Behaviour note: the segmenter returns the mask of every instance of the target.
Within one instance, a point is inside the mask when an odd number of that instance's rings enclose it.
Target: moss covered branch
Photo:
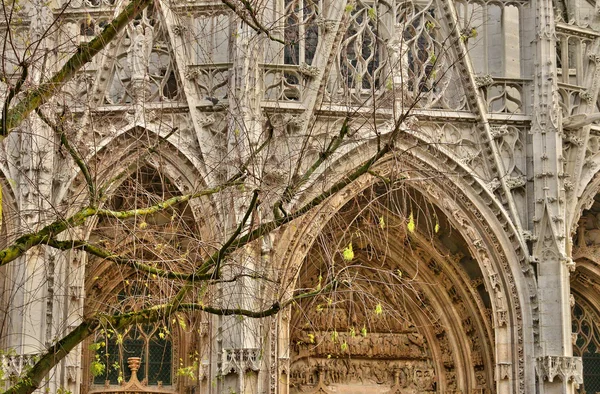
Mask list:
[[[143,263],[136,259],[128,256],[118,255],[111,252],[99,246],[80,240],[73,240],[59,241],[54,239],[50,239],[45,244],[59,250],[80,250],[92,255],[122,266],[129,266],[137,271],[156,276],[169,279],[186,281],[193,280],[206,280],[210,279],[210,275],[198,276],[186,273],[161,269],[146,263]]]
[[[33,366],[12,386],[3,394],[29,394],[39,388],[45,377],[50,373],[51,369],[55,366],[70,352],[80,343],[92,334],[98,328],[99,324],[98,320],[83,321],[72,331],[49,348]]]
[[[116,331],[122,330],[135,324],[146,324],[155,322],[169,317],[173,314],[180,311],[201,311],[211,314],[223,316],[229,316],[233,315],[254,318],[262,318],[274,315],[288,306],[302,299],[311,298],[337,289],[337,282],[333,281],[321,289],[299,294],[283,302],[275,301],[269,308],[258,310],[250,310],[242,308],[223,308],[205,305],[198,303],[180,303],[176,306],[172,303],[158,305],[138,311],[120,314],[109,315],[100,313],[86,319],[69,333],[55,343],[43,353],[39,359],[13,386],[2,394],[30,394],[40,387],[44,379],[61,360],[78,345],[97,331],[104,328],[110,328]]]
[[[198,192],[173,197],[154,205],[143,208],[122,211],[118,211],[106,209],[96,209],[93,215],[100,217],[109,217],[122,220],[138,216],[151,215],[173,207],[181,203],[187,202],[191,200],[217,193],[232,186],[244,184],[242,180],[234,180],[215,187],[202,190]]]
[[[94,209],[89,208],[85,208],[75,214],[67,219],[60,219],[44,227],[40,230],[36,232],[25,234],[18,238],[8,246],[0,250],[0,266],[4,265],[16,259],[24,254],[33,247],[46,243],[55,236],[69,228],[76,227],[84,223],[86,218],[94,214]]]
[[[174,197],[154,205],[144,208],[122,211],[118,211],[86,207],[67,219],[60,219],[42,228],[41,230],[24,235],[15,240],[12,244],[0,250],[0,267],[14,260],[23,255],[30,249],[36,246],[53,242],[57,242],[55,237],[69,228],[77,227],[83,224],[87,218],[95,216],[104,217],[110,217],[123,220],[132,217],[144,215],[149,215],[163,211],[183,202],[217,193],[225,189],[234,185],[240,184],[241,180],[236,181],[203,190],[198,192]]]

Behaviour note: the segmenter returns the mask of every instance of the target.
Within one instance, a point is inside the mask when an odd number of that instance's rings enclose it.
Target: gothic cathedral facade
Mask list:
[[[102,215],[68,230],[59,240],[79,239],[147,262],[160,257],[172,272],[183,269],[182,261],[202,260],[239,222],[253,226],[300,212],[295,220],[269,232],[223,268],[232,279],[193,294],[201,305],[254,309],[294,297],[298,299],[273,315],[252,318],[200,311],[122,330],[105,327],[76,345],[41,381],[39,392],[85,394],[149,393],[164,394],[346,394],[363,393],[534,394],[600,393],[600,0],[154,0],[35,112],[31,112],[1,143],[2,247],[85,205],[90,184],[106,209],[131,210],[243,177],[244,181],[215,198],[199,198],[137,223]],[[135,311],[169,295],[175,285],[115,265],[119,255],[87,251],[57,243],[34,248],[0,268],[0,380],[6,389],[36,364],[41,353],[96,311]],[[10,101],[19,70],[29,58],[24,87],[33,90],[61,68],[77,49],[89,44],[127,8],[129,0],[22,0],[5,4],[0,30],[4,38],[1,100]],[[260,206],[249,218],[245,216],[251,188],[261,189]],[[296,296],[323,287],[336,290],[319,301]],[[349,174],[375,156],[373,168],[353,179]],[[280,213],[260,209],[271,197],[279,202]],[[71,147],[88,166],[77,165]],[[50,122],[64,122],[62,135]]]

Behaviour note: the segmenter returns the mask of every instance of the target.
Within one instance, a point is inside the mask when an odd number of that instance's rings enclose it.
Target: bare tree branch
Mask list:
[[[117,211],[87,207],[83,209],[66,219],[60,219],[44,227],[38,231],[23,235],[16,240],[10,245],[0,250],[0,267],[25,254],[28,250],[35,246],[49,243],[55,239],[54,237],[68,229],[82,225],[87,218],[96,216],[101,217],[109,217],[119,219],[125,219],[137,216],[148,215],[163,211],[183,202],[217,193],[231,186],[240,184],[241,181],[237,180],[213,188],[205,189],[199,192],[173,197],[167,200],[151,206],[144,208],[122,211]]]
[[[96,193],[95,184],[92,178],[91,173],[87,165],[77,150],[71,145],[63,128],[60,123],[53,123],[45,116],[40,108],[36,108],[35,111],[42,121],[51,128],[60,139],[61,143],[65,147],[76,164],[80,169],[85,179],[88,186],[90,205],[92,207],[96,206]]]
[[[233,1],[229,0],[221,0],[225,5],[235,12],[236,15],[245,23],[258,33],[264,34],[268,39],[285,45],[285,41],[279,38],[273,36],[269,31],[258,19],[256,10],[252,6],[250,2],[246,0],[238,0],[243,4],[243,9],[240,9]],[[251,17],[248,20],[248,14]],[[248,13],[244,12],[244,8]]]

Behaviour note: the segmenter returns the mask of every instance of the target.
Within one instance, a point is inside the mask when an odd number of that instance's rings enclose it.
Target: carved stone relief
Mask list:
[[[345,356],[354,357],[381,358],[389,359],[402,358],[419,359],[427,357],[424,336],[416,332],[392,334],[390,333],[374,333],[363,336],[344,333],[338,333],[335,340],[328,340],[333,334],[324,332],[314,334],[310,334],[310,341],[300,343],[295,346],[296,353],[300,355],[309,355],[317,357],[341,357]],[[344,343],[348,346],[339,346]]]

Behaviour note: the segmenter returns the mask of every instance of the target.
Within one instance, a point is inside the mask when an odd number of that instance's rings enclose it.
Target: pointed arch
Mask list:
[[[100,331],[82,347],[84,389],[90,393],[107,391],[105,384],[113,391],[128,392],[141,382],[152,387],[152,392],[167,393],[182,389],[186,379],[178,376],[176,371],[184,364],[193,363],[199,335],[197,329],[202,319],[201,314],[190,312],[191,316],[179,316],[147,325],[136,325],[121,332],[111,332],[110,326]],[[98,244],[121,256],[127,256],[166,271],[194,272],[198,262],[215,252],[205,240],[214,238],[204,233],[211,230],[210,224],[205,221],[206,208],[200,216],[192,209],[202,206],[183,203],[154,214],[122,220],[111,218],[101,218],[90,224],[87,236],[94,244]],[[114,314],[171,301],[182,285],[135,269],[88,255],[83,261],[87,261],[83,284],[85,297],[84,315],[100,309]],[[186,191],[185,184],[172,182],[161,170],[166,167],[150,161],[140,160],[140,164],[133,170],[126,173],[115,186],[108,190],[110,197],[104,202],[109,209],[133,209],[154,204]],[[102,358],[104,368],[92,374],[94,361]],[[141,357],[136,379],[133,372],[135,361],[132,357]],[[169,173],[179,174],[172,169]]]
[[[349,201],[375,185],[383,179],[399,179],[412,189],[419,193],[446,218],[468,247],[468,252],[479,268],[486,292],[497,300],[490,305],[493,312],[493,341],[497,353],[491,367],[501,377],[496,384],[497,391],[506,392],[523,392],[525,381],[534,381],[534,371],[527,360],[533,360],[534,350],[528,342],[533,341],[536,283],[526,255],[519,242],[520,237],[513,228],[506,212],[480,180],[467,171],[463,165],[453,160],[450,155],[416,139],[410,137],[398,143],[398,152],[403,152],[404,159],[391,157],[374,168],[373,175],[364,176],[328,200],[326,204],[285,232],[279,247],[282,252],[278,259],[284,263],[283,283],[293,289],[298,279],[298,273],[309,251],[326,226]],[[361,158],[367,159],[375,147],[364,144],[347,152],[328,168],[346,168],[361,162]],[[307,201],[338,180],[329,174],[327,179],[316,179],[308,186],[302,199]],[[529,380],[522,376],[532,376]]]
[[[143,126],[137,122],[128,125],[116,131],[111,135],[101,140],[90,154],[83,159],[89,167],[94,170],[94,180],[99,187],[116,177],[111,187],[106,189],[106,193],[120,185],[119,179],[123,179],[127,172],[131,172],[136,168],[135,161],[141,160],[141,165],[149,164],[154,167],[162,166],[161,171],[174,182],[180,193],[186,193],[208,186],[201,175],[201,166],[200,159],[192,152],[191,148],[187,149],[189,133],[188,129],[179,130],[170,136],[170,130],[166,130],[158,125],[150,124]],[[60,188],[57,192],[57,201],[65,203],[70,199],[75,199],[70,203],[74,210],[86,203],[86,184],[78,167],[73,166],[68,181],[61,183]],[[121,158],[115,161],[115,157]]]

